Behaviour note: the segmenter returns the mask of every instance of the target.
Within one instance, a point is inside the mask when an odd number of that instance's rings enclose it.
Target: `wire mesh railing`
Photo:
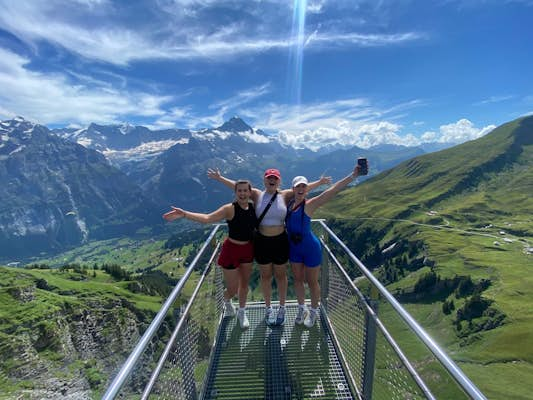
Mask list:
[[[221,273],[219,269],[213,268],[214,259],[220,247],[218,242],[188,302],[180,314],[182,315],[157,363],[143,392],[141,399],[155,398],[162,399],[195,399],[202,390],[208,371],[210,358],[217,329],[220,324],[220,314],[223,297]]]
[[[262,320],[262,303],[250,304],[250,330],[241,331],[235,321],[223,320],[222,272],[213,265],[220,246],[214,241],[219,225],[215,226],[198,254],[108,389],[103,399],[222,399],[238,398],[263,398],[296,399],[314,397],[368,400],[375,399],[411,399],[460,398],[485,399],[483,395],[322,220],[316,220],[313,225],[323,244],[325,254],[321,272],[321,300],[320,323],[311,331],[294,325],[295,304],[287,306],[289,316],[286,326],[279,329],[267,327]],[[324,356],[325,364],[341,366],[333,372],[311,363],[307,357],[310,340],[313,336],[328,357]],[[169,312],[182,293],[187,280],[195,281],[194,288],[171,318],[178,323],[168,324]],[[357,271],[357,277],[347,275],[345,263],[352,263],[350,271]],[[310,381],[310,389],[300,387],[305,380]],[[253,381],[260,385],[251,389]],[[220,370],[227,376],[217,376]],[[282,387],[272,387],[281,381]],[[324,371],[312,374],[318,368]]]
[[[323,244],[325,257],[322,266],[321,276],[322,288],[322,307],[337,343],[337,348],[354,391],[362,399],[432,399],[436,398],[459,399],[486,399],[480,391],[361,262],[331,230],[322,220],[317,220],[319,235]],[[344,263],[352,263],[350,271],[356,271],[355,276],[348,276]],[[342,255],[342,263],[335,255]],[[408,350],[409,354],[405,354],[403,349]]]
[[[102,400],[147,398],[162,399],[196,399],[201,388],[202,380],[207,374],[208,364],[220,320],[223,299],[222,272],[217,268],[212,268],[214,259],[219,247],[215,240],[220,225],[215,225],[199,251],[134,349],[103,395]],[[186,285],[190,285],[197,277],[193,272],[201,270],[204,263],[203,271],[195,286],[192,294],[185,294]],[[178,321],[171,333],[169,328],[176,319]]]

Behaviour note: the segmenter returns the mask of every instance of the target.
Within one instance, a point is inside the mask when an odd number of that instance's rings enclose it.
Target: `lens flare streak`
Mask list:
[[[303,66],[305,39],[305,20],[306,16],[307,0],[294,0],[293,20],[292,24],[291,41],[293,44],[290,51],[289,58],[288,78],[290,94],[290,100],[298,106],[301,102],[301,98],[303,71]]]

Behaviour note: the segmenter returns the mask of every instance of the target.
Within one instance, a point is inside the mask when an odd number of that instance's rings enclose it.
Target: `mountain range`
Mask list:
[[[381,145],[368,149],[355,147],[344,149],[332,149],[313,152],[307,149],[296,149],[282,144],[273,136],[251,127],[238,117],[234,117],[218,127],[196,131],[182,130],[150,131],[146,128],[121,125],[99,126],[92,124],[88,128],[75,131],[53,130],[56,134],[102,152],[111,163],[122,170],[156,202],[165,204],[176,203],[185,206],[200,207],[200,211],[206,211],[232,198],[225,189],[215,185],[205,177],[207,168],[217,168],[228,177],[249,179],[258,187],[262,186],[262,173],[266,168],[273,167],[280,169],[286,183],[294,176],[306,173],[312,180],[322,175],[331,175],[335,180],[349,172],[358,156],[365,156],[371,159],[371,175],[376,174],[402,161],[426,152],[421,148],[392,145]]]
[[[143,126],[90,124],[86,129],[51,129],[18,117],[0,123],[0,178],[7,183],[0,191],[0,246],[2,259],[33,255],[49,251],[60,251],[92,239],[133,234],[142,227],[159,230],[164,225],[158,216],[172,204],[204,212],[232,199],[232,193],[206,177],[207,168],[218,168],[225,175],[232,178],[248,178],[258,187],[262,187],[262,173],[267,168],[274,167],[280,170],[286,183],[296,175],[307,174],[311,180],[323,174],[338,178],[347,174],[352,169],[357,156],[367,156],[370,160],[372,176],[404,160],[423,153],[423,149],[389,145],[368,149],[355,148],[334,150],[328,153],[293,148],[283,145],[273,136],[251,127],[236,116],[218,127],[196,131],[177,129],[153,131]]]
[[[156,208],[126,174],[111,165],[101,153],[55,136],[46,127],[18,118],[0,123],[0,180],[3,184],[0,188],[0,246],[2,257],[17,257],[37,254],[43,251],[59,250],[85,242],[90,239],[102,238],[132,232],[156,221]]]
[[[533,116],[515,120],[501,126],[482,138],[430,154],[421,154],[420,150],[389,147],[353,151],[337,150],[329,154],[304,154],[269,143],[274,152],[258,157],[263,162],[277,162],[285,177],[301,167],[343,175],[358,155],[367,155],[374,174],[356,186],[342,191],[315,216],[328,218],[329,226],[402,303],[409,312],[447,352],[488,398],[525,399],[530,397],[533,359],[533,328],[531,257],[533,250],[533,120]],[[54,360],[70,368],[77,359],[94,359],[105,377],[109,376],[109,360],[135,343],[147,317],[130,306],[133,297],[121,283],[107,280],[102,272],[94,270],[92,278],[74,277],[76,270],[58,277],[55,268],[46,272],[6,268],[2,271],[7,277],[5,297],[10,305],[1,319],[5,324],[5,355],[7,379],[18,384],[21,354],[34,356],[22,376],[36,376],[34,365],[52,352]],[[212,140],[191,137],[187,143],[176,144],[148,161],[144,178],[136,175],[141,184],[132,183],[135,170],[126,174],[114,167],[99,153],[53,135],[47,128],[18,119],[1,123],[0,164],[1,180],[8,179],[9,191],[2,189],[0,221],[4,222],[4,212],[28,195],[33,202],[42,197],[29,192],[17,197],[23,177],[36,175],[31,185],[47,182],[70,182],[76,178],[66,173],[73,167],[86,169],[78,180],[98,189],[103,183],[92,179],[91,167],[117,177],[115,190],[121,187],[120,178],[132,185],[132,201],[156,208],[144,196],[150,189],[155,199],[157,192],[174,184],[181,185],[175,193],[158,193],[169,197],[181,195],[186,184],[194,182],[198,185],[187,189],[198,194],[195,210],[210,204],[208,196],[231,197],[227,190],[207,181],[204,170],[208,166],[218,167],[231,177],[256,175],[259,180],[264,166],[253,157],[255,149],[248,154],[248,143],[237,134],[231,136],[239,150],[224,145],[218,129],[204,131]],[[163,254],[152,256],[152,247],[142,264],[167,273],[170,264],[177,270],[176,250],[159,249]],[[82,346],[62,347],[56,338],[87,337]],[[391,317],[386,307],[379,306],[380,319]],[[407,352],[418,352],[410,338],[406,338]],[[404,161],[390,160],[397,151],[406,153]],[[111,335],[105,342],[100,340],[100,326]],[[50,379],[41,386],[56,388],[57,379]],[[393,322],[391,329],[405,331],[403,325]],[[66,374],[71,386],[82,386]],[[141,296],[138,303],[146,308],[146,296]],[[88,225],[88,240],[92,237],[93,225]],[[84,315],[83,324],[78,324],[80,312]],[[52,188],[58,191],[62,188],[57,183]],[[440,381],[435,384],[441,387],[447,386]],[[40,299],[36,307],[32,299]],[[87,353],[87,349],[103,350]],[[430,362],[424,362],[431,372]],[[17,327],[24,328],[23,336]]]

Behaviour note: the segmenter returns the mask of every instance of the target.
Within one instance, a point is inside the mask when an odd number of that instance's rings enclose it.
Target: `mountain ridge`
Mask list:
[[[439,152],[417,156],[338,194],[333,200],[320,209],[316,217],[328,219],[328,225],[395,296],[438,343],[446,343],[447,350],[488,398],[525,399],[531,391],[527,384],[504,385],[519,376],[529,376],[533,368],[533,311],[533,276],[530,271],[533,249],[533,115],[503,124],[484,137]],[[450,289],[450,283],[462,279],[470,280],[477,289],[464,298],[457,289]]]
[[[525,152],[530,152],[526,147],[532,144],[533,130],[533,117],[524,117],[505,124],[495,129],[484,137],[433,153],[421,155],[400,163],[393,168],[362,184],[360,191],[364,188],[367,198],[374,198],[378,199],[383,196],[396,199],[400,203],[413,205],[402,212],[398,217],[405,217],[411,211],[421,207],[430,208],[450,197],[475,187],[488,175],[504,171],[515,163],[520,162],[519,158]],[[374,210],[378,215],[380,210]],[[416,196],[411,195],[416,192]]]
[[[125,232],[132,233],[155,219],[155,207],[130,180],[125,174],[109,164],[101,153],[53,135],[46,127],[20,119],[11,124],[3,123],[0,127],[1,142],[0,151],[0,180],[7,183],[0,189],[0,245],[3,257],[35,254],[52,249],[58,250],[96,238],[102,238]]]
[[[304,142],[299,146],[294,147],[283,142],[279,134],[267,134],[260,129],[253,128],[238,116],[234,116],[218,127],[195,130],[176,128],[155,130],[139,125],[134,126],[127,123],[107,125],[92,123],[86,128],[58,128],[51,130],[56,134],[62,137],[79,143],[87,147],[92,148],[104,153],[112,162],[116,157],[120,158],[120,152],[129,151],[130,155],[135,154],[130,150],[138,148],[136,157],[153,156],[161,153],[154,152],[150,155],[143,154],[143,145],[165,141],[172,141],[176,143],[194,136],[199,139],[208,139],[207,135],[219,135],[224,132],[238,134],[249,139],[249,141],[258,141],[264,143],[276,141],[284,148],[296,149],[302,153],[309,152],[317,155],[330,153],[336,150],[348,150],[358,146],[352,145],[329,143],[313,151],[306,147]],[[430,152],[455,145],[455,143],[434,143],[428,142],[411,148],[419,148],[424,152]],[[407,148],[407,146],[386,143],[382,143],[364,149],[371,151],[391,151],[391,149]]]

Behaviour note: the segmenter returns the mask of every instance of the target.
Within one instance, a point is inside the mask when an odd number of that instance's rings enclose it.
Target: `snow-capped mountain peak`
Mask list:
[[[243,132],[252,131],[253,129],[240,118],[236,116],[234,116],[229,120],[219,127],[215,128],[215,130],[223,132]]]
[[[119,126],[119,131],[124,135],[128,134],[129,133],[135,129],[136,128],[128,123],[124,123]]]
[[[16,131],[17,133],[16,135],[18,139],[24,139],[29,138],[33,135],[34,131],[38,125],[26,120],[22,117],[18,116],[10,120],[2,121],[0,124],[0,134],[2,137],[2,141],[7,141],[10,137],[12,133]]]

